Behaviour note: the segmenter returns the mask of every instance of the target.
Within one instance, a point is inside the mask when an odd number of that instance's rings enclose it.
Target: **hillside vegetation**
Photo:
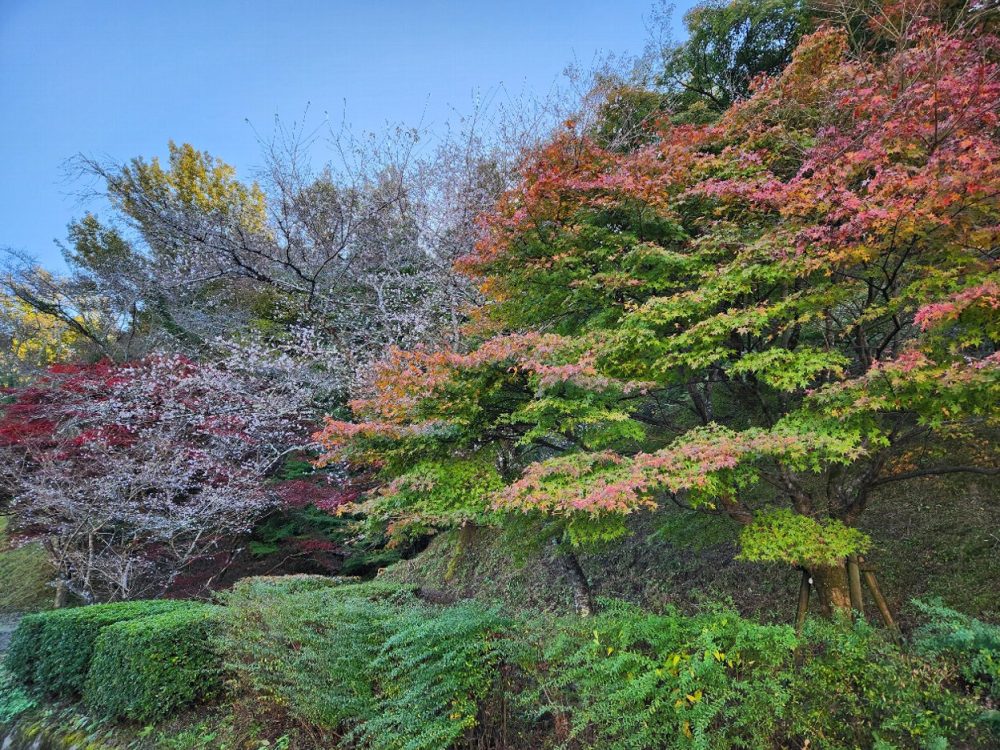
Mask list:
[[[53,576],[53,572],[43,551],[36,545],[29,545],[21,547],[12,547],[6,531],[7,519],[0,516],[0,580],[4,583],[0,591],[0,616],[24,612],[33,612],[50,607],[54,599],[54,589],[49,585]]]
[[[994,4],[902,0],[809,4],[794,0],[711,0],[687,13],[688,40],[651,49],[627,69],[602,68],[580,96],[516,113],[483,134],[478,114],[424,148],[420,130],[394,129],[382,139],[332,136],[339,161],[311,170],[302,131],[278,128],[257,183],[192,145],[170,143],[168,158],[77,164],[104,191],[111,219],[88,215],[71,225],[64,273],[21,262],[4,277],[0,321],[10,341],[0,415],[0,515],[19,548],[0,552],[0,609],[23,612],[0,668],[2,750],[39,750],[40,746],[166,750],[986,750],[1000,744],[1000,40]]]
[[[997,676],[989,666],[1000,648],[1000,631],[935,604],[921,606],[930,620],[907,653],[870,626],[811,620],[800,636],[790,626],[759,624],[717,604],[688,617],[667,606],[658,614],[610,599],[597,617],[510,614],[472,601],[443,606],[420,599],[413,587],[377,582],[359,584],[305,577],[246,579],[216,607],[195,603],[151,601],[92,606],[33,616],[23,622],[6,663],[15,680],[0,684],[0,706],[8,716],[38,717],[33,699],[17,683],[48,696],[79,701],[105,723],[91,721],[77,709],[49,710],[49,720],[76,727],[112,747],[253,747],[488,748],[797,747],[807,740],[822,747],[860,747],[989,746],[995,715],[951,687],[957,679],[995,695]],[[228,675],[227,698],[218,709],[177,716],[177,709],[219,698],[222,675]],[[137,734],[127,722],[156,722]],[[126,723],[115,731],[111,718]]]
[[[996,582],[1000,573],[1000,544],[994,530],[1000,527],[1000,496],[995,485],[943,478],[925,480],[921,485],[886,491],[873,504],[871,526],[861,526],[872,535],[873,545],[869,558],[876,568],[890,604],[907,630],[919,621],[910,600],[940,597],[950,607],[993,623],[1000,623],[1000,598]],[[794,570],[777,577],[769,566],[737,559],[733,522],[723,517],[698,515],[668,507],[639,524],[628,547],[581,552],[580,562],[597,596],[622,598],[655,611],[669,604],[693,613],[709,601],[729,602],[744,615],[767,622],[790,623],[794,618],[799,576]],[[438,534],[427,551],[382,571],[381,578],[420,586],[429,596],[447,599],[474,598],[515,611],[572,612],[573,589],[552,549],[488,529],[471,528]],[[864,603],[871,618],[879,617],[869,595]],[[962,509],[956,512],[953,497],[965,497]],[[819,616],[819,605],[813,601],[811,612]]]

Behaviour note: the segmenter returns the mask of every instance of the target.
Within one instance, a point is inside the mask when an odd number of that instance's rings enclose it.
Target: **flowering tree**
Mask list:
[[[845,30],[826,26],[803,40],[787,68],[709,126],[656,126],[648,145],[624,153],[607,150],[572,126],[525,162],[521,181],[484,220],[485,238],[462,265],[490,300],[470,329],[469,352],[399,352],[373,377],[350,422],[330,421],[320,436],[332,458],[378,466],[392,488],[414,463],[486,455],[505,479],[505,487],[475,501],[485,508],[553,519],[571,542],[622,535],[625,516],[668,500],[690,508],[727,514],[740,523],[743,558],[795,564],[808,570],[826,611],[851,608],[845,558],[864,550],[868,539],[854,527],[878,488],[888,483],[952,472],[995,473],[1000,329],[997,260],[1000,219],[1000,87],[996,36],[940,29],[904,5],[886,7],[873,51],[851,52]]]
[[[12,525],[21,539],[42,541],[60,575],[59,583],[87,599],[122,599],[161,594],[186,567],[225,548],[276,503],[263,482],[279,466],[285,454],[304,444],[310,392],[290,377],[281,359],[254,357],[245,352],[216,363],[196,363],[177,355],[160,355],[123,365],[56,366],[37,383],[13,392],[13,401],[4,408],[0,432]]]

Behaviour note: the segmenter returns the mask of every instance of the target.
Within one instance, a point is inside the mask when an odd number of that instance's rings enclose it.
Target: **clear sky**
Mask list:
[[[54,240],[64,238],[67,222],[85,212],[77,197],[80,185],[66,181],[62,166],[74,154],[121,160],[165,154],[167,141],[188,142],[229,162],[246,176],[261,160],[254,130],[270,136],[275,114],[285,121],[299,120],[308,104],[311,118],[319,125],[325,111],[338,122],[345,111],[353,130],[379,130],[388,122],[439,126],[457,111],[468,112],[475,93],[498,89],[543,94],[557,82],[568,63],[591,64],[598,52],[639,53],[645,44],[652,0],[272,0],[0,0],[0,246],[28,252],[52,267],[61,265]],[[678,2],[674,25],[690,2]]]

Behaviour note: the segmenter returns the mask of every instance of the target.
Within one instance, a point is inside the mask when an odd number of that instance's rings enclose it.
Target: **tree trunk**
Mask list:
[[[847,571],[845,564],[830,566],[817,566],[810,569],[813,584],[818,596],[823,614],[828,617],[838,614],[850,615],[852,607]]]
[[[54,609],[60,609],[65,607],[67,603],[69,590],[66,581],[60,579],[56,584],[56,590],[54,602]]]
[[[596,611],[591,590],[589,583],[576,555],[571,549],[565,549],[554,540],[555,553],[560,561],[572,590],[575,610],[578,615],[586,617],[591,615]]]

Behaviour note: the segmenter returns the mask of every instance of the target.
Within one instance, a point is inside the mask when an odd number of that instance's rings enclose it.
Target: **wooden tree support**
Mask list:
[[[852,609],[856,612],[863,618],[865,614],[861,577],[861,573],[858,561],[854,555],[847,558],[847,568],[850,598]]]
[[[862,582],[869,590],[885,625],[891,632],[894,639],[898,641],[900,637],[900,631],[893,618],[887,602],[880,589],[872,566],[866,564],[862,556],[849,556],[846,561],[846,566],[851,606],[861,617],[865,616]],[[796,633],[801,634],[807,614],[811,591],[811,577],[809,571],[803,567],[799,590],[795,623]]]
[[[811,588],[809,571],[803,568],[799,591],[797,614],[796,615],[796,633],[801,634],[807,614]]]
[[[892,632],[894,639],[899,640],[900,634],[898,627],[893,618],[887,602],[880,589],[873,569],[865,565],[862,569],[862,574],[865,582],[878,608],[883,621],[886,627]],[[858,558],[859,565],[863,563],[863,558]]]

